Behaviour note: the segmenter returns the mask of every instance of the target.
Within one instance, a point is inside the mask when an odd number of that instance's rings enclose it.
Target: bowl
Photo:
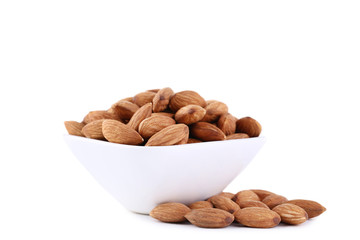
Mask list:
[[[82,164],[104,188],[120,202],[125,208],[136,213],[147,214],[158,204],[166,202],[180,202],[187,204],[197,201],[206,199],[211,196],[220,193],[249,163],[253,159],[265,142],[265,137],[208,142],[169,146],[153,146],[149,147],[118,144],[69,135],[63,137],[73,153]]]

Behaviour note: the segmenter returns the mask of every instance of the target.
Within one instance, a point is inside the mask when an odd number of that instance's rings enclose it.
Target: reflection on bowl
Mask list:
[[[205,199],[220,192],[242,171],[258,152],[265,142],[265,137],[208,142],[170,146],[155,146],[151,147],[124,145],[68,135],[64,136],[66,142],[74,154],[83,165],[103,187],[119,201],[126,208],[137,213],[148,214],[155,205],[165,202],[181,202],[186,204]]]

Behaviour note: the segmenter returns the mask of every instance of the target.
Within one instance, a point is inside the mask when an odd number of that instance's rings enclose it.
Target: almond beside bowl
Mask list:
[[[125,208],[136,213],[147,214],[158,204],[166,202],[180,202],[187,204],[207,198],[221,192],[248,164],[254,158],[265,142],[265,137],[257,137],[242,139],[227,140],[169,146],[136,146],[113,143],[64,134],[64,138],[73,153],[82,164],[104,188],[120,202]]]

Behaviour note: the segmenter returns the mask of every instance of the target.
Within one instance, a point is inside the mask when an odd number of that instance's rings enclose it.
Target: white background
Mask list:
[[[299,239],[357,234],[359,210],[356,195],[359,191],[359,126],[360,34],[360,6],[358,1],[196,1],[135,1],[66,1],[31,1],[1,0],[0,5],[0,102],[1,106],[0,195],[0,239],[122,239],[143,238],[172,239],[216,239],[229,237],[259,239]],[[225,190],[234,192],[250,188],[263,188],[290,198],[302,198],[316,200],[329,209],[324,214],[299,226],[281,226],[271,229],[254,229],[234,226],[223,229],[202,229],[186,224],[163,224],[149,217],[129,212],[99,186],[69,151],[62,138],[65,131],[63,120],[81,120],[88,111],[108,108],[113,102],[145,90],[170,86],[176,91],[196,89],[205,99],[218,99],[228,104],[231,113],[238,117],[253,116],[263,125],[263,136],[267,136],[268,142],[250,165]]]

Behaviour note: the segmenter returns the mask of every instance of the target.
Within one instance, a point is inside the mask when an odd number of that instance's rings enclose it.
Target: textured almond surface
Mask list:
[[[236,128],[236,118],[230,114],[228,113],[221,115],[217,123],[217,125],[227,136],[233,134],[235,134]]]
[[[140,124],[138,130],[141,136],[146,139],[150,138],[152,136],[161,130],[167,127],[176,123],[174,119],[166,116],[164,115],[154,115],[152,114],[151,116],[143,120]]]
[[[226,137],[224,133],[218,128],[212,124],[211,123],[203,122],[199,122],[192,124],[190,127],[191,136],[192,136],[203,141],[210,141],[225,140]]]
[[[250,117],[245,117],[236,121],[236,132],[239,133],[245,133],[249,135],[249,137],[257,137],[260,135],[262,128],[259,122],[258,122],[254,119]]]
[[[140,124],[143,120],[151,116],[152,112],[152,103],[147,103],[137,110],[131,118],[127,125],[133,129],[137,131]]]
[[[111,109],[108,111],[114,114],[119,118],[125,120],[130,120],[133,115],[139,108],[139,106],[134,103],[127,101],[125,101],[121,100],[116,103],[112,105]]]
[[[216,208],[224,210],[230,213],[233,213],[240,209],[239,205],[233,201],[229,198],[222,196],[221,196],[218,195],[211,198],[211,202],[214,206]]]
[[[187,125],[183,124],[174,124],[163,129],[155,134],[150,138],[146,144],[146,146],[167,146],[179,144],[183,141],[187,142],[189,135],[189,130]]]
[[[85,125],[82,130],[83,135],[88,138],[101,140],[105,139],[102,130],[102,124],[105,119],[101,119],[99,120],[93,121]],[[114,121],[116,121],[115,119]]]
[[[194,225],[205,228],[220,228],[228,226],[234,221],[234,216],[230,213],[226,211],[220,209],[210,208],[204,208],[200,209],[195,209],[185,215],[185,218]]]
[[[217,121],[220,117],[222,115],[227,113],[228,112],[228,108],[226,104],[218,101],[213,101],[215,102],[212,102],[205,107],[206,113],[202,121],[207,122],[213,122]]]
[[[265,197],[266,197],[272,194],[273,194],[275,193],[266,190],[258,189],[251,189],[251,191],[257,194],[260,199],[261,202]]]
[[[247,134],[243,133],[237,133],[233,134],[226,136],[226,140],[238,139],[242,139],[249,138],[249,136]]]
[[[189,138],[187,142],[188,144],[193,143],[201,143],[202,141],[198,139],[193,138]]]
[[[87,124],[93,121],[99,120],[102,119],[113,119],[117,120],[117,116],[113,114],[106,111],[100,110],[98,111],[92,111],[90,112],[84,117],[83,122],[85,124]]]
[[[105,138],[110,142],[124,144],[134,145],[138,145],[142,143],[143,139],[140,134],[130,127],[118,121],[114,120],[104,120],[103,124],[102,125],[102,131],[103,133]]]
[[[171,203],[164,203],[157,206],[150,212],[150,216],[160,221],[165,222],[174,222],[172,223],[178,222],[182,222],[186,220],[184,216],[191,211],[191,209],[185,205],[181,203],[175,203],[169,202]]]
[[[195,202],[189,205],[189,208],[192,209],[210,208],[213,208],[213,206],[211,202],[207,201],[199,201]]]
[[[291,200],[285,203],[289,203],[294,204],[304,209],[307,213],[309,218],[312,218],[318,216],[324,212],[325,210],[326,212],[326,208],[317,202],[310,200],[298,199],[294,199],[296,200]]]
[[[170,109],[174,112],[176,112],[181,108],[185,106],[193,104],[194,105],[198,105],[202,107],[205,107],[206,105],[206,101],[196,92],[186,90],[188,91],[182,91],[175,94],[171,97],[169,105]]]
[[[156,93],[148,91],[147,92],[143,92],[136,94],[133,98],[133,102],[139,106],[140,107],[148,103],[152,103],[152,101]]]
[[[305,222],[308,218],[307,212],[302,208],[296,205],[288,203],[284,203],[277,206],[272,209],[274,211],[278,213],[279,214],[281,218],[281,222],[294,225],[300,224]]]
[[[260,200],[258,196],[253,192],[250,190],[242,190],[235,194],[232,200],[238,204],[243,201],[254,200],[254,201],[258,201]]]
[[[287,198],[286,198],[283,196],[275,194],[271,194],[263,199],[262,202],[264,203],[271,209],[278,205],[279,205],[288,201]]]
[[[167,88],[160,89],[156,94],[153,99],[153,112],[159,112],[163,111],[168,108],[170,100],[170,99],[174,93],[172,89],[167,87]]]
[[[84,123],[80,123],[75,121],[65,121],[64,124],[66,129],[70,135],[79,136],[84,136],[81,131],[82,129],[85,125]]]
[[[179,123],[183,123],[188,125],[199,121],[205,116],[206,110],[200,106],[198,105],[188,105],[181,108],[176,112],[175,116],[175,120]]]
[[[275,212],[269,209],[264,208],[260,207],[250,207],[239,210],[235,213],[235,217],[236,221],[243,225],[248,227],[261,228],[269,228],[277,226],[280,223],[281,219],[279,215]]]
[[[267,205],[260,201],[250,200],[246,200],[248,201],[241,201],[240,200],[239,205],[241,209],[249,207],[262,207],[268,209],[270,208]]]

